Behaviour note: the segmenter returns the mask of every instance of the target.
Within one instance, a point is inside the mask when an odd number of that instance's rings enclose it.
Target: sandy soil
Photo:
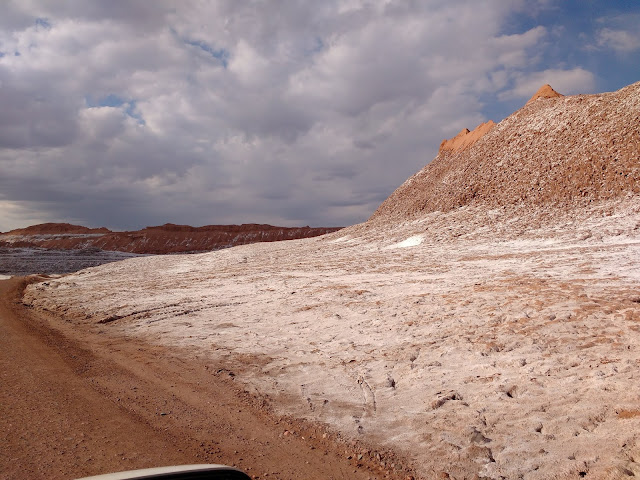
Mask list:
[[[362,458],[389,465],[375,453],[384,447],[395,451],[424,478],[625,478],[640,474],[640,197],[630,196],[623,201],[601,202],[578,210],[528,209],[521,206],[487,209],[466,207],[383,228],[371,222],[318,238],[280,243],[250,245],[202,255],[140,258],[98,267],[29,287],[24,300],[37,310],[55,312],[76,328],[99,328],[108,336],[140,339],[171,351],[177,362],[197,355],[202,361],[225,364],[248,390],[269,400],[276,412],[323,423],[362,446]]]
[[[0,282],[0,452],[0,478],[9,480],[32,479],[68,479],[108,472],[172,464],[221,463],[238,466],[256,479],[269,478],[295,479],[306,478],[362,479],[375,478],[406,478],[406,472],[396,471],[389,475],[376,464],[363,459],[353,446],[330,436],[319,427],[273,415],[264,401],[247,394],[234,379],[235,374],[223,364],[214,364],[186,351],[180,356],[162,346],[153,346],[131,338],[126,341],[95,329],[82,329],[33,312],[19,302],[26,280],[15,278]],[[241,376],[242,365],[234,370]]]

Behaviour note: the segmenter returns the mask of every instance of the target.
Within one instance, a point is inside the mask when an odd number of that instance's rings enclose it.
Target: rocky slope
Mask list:
[[[249,243],[278,241],[312,237],[340,230],[337,228],[321,228],[299,227],[290,228],[256,224],[230,225],[215,225],[199,227],[168,224],[162,226],[150,227],[137,231],[113,232],[105,228],[91,229],[85,227],[66,224],[42,224],[0,234],[0,248],[39,248],[60,250],[95,249],[142,254],[159,254],[206,251],[216,250]]]
[[[640,193],[640,82],[614,92],[595,95],[560,96],[552,89],[542,89],[522,108],[492,128],[467,148],[457,149],[443,148],[435,159],[396,190],[374,213],[372,220],[398,220],[415,218],[434,211],[447,212],[460,207],[481,205],[490,208],[519,204],[535,208],[547,205],[563,206],[587,204],[591,202],[612,199]]]

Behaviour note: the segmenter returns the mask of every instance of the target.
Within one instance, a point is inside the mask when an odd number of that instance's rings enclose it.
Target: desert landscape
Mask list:
[[[177,359],[199,358],[212,372],[228,372],[254,399],[262,399],[274,414],[321,426],[350,445],[349,461],[382,465],[381,474],[426,478],[557,479],[614,479],[640,476],[640,82],[615,92],[593,95],[562,96],[546,85],[525,106],[497,124],[487,123],[443,143],[438,156],[396,190],[367,222],[314,238],[239,246],[211,253],[131,258],[28,285],[22,301],[35,314],[55,315],[61,325],[127,342],[140,342]],[[393,464],[380,451],[396,452]]]

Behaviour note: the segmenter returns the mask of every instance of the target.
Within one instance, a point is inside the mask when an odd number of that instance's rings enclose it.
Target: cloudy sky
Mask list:
[[[0,231],[52,220],[129,230],[168,222],[195,225],[250,222],[283,225],[335,226],[363,222],[396,187],[435,157],[441,140],[489,119],[499,121],[519,107],[545,82],[564,94],[612,91],[640,80],[640,1],[553,0],[291,1],[3,0],[0,6]]]

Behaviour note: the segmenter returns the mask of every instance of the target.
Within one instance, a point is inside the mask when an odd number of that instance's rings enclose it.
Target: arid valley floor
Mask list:
[[[134,337],[154,345],[171,347],[176,356],[196,354],[216,365],[227,365],[252,394],[267,396],[279,412],[324,423],[351,439],[396,450],[427,479],[444,471],[453,478],[472,478],[474,474],[491,478],[614,478],[640,472],[640,405],[638,392],[640,348],[640,204],[635,196],[622,203],[592,209],[584,222],[584,208],[549,222],[513,208],[483,211],[465,207],[449,214],[435,214],[396,227],[392,234],[381,236],[378,229],[363,225],[314,239],[247,246],[201,255],[139,258],[97,267],[29,287],[24,300],[35,308],[55,312],[79,327],[97,329],[117,337]]]

